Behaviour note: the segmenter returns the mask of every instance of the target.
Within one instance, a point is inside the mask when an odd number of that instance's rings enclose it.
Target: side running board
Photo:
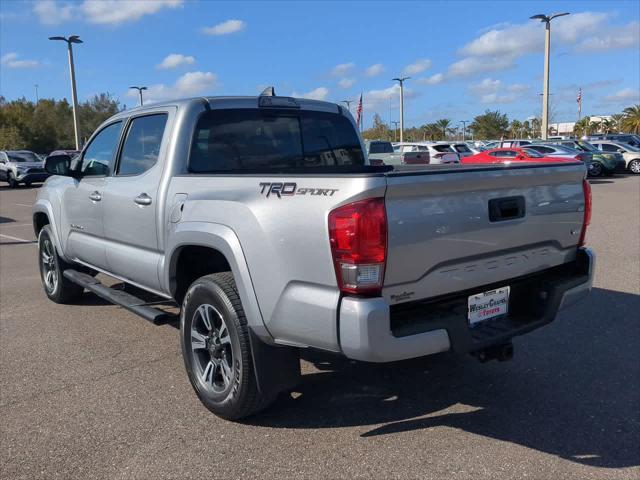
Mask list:
[[[106,286],[92,276],[72,269],[68,269],[63,272],[64,277],[106,300],[122,307],[130,311],[155,324],[166,323],[172,316],[158,309],[148,306],[144,300],[121,290],[117,290]]]

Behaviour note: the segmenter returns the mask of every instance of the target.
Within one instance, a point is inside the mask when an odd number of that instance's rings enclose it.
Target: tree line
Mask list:
[[[480,140],[507,138],[541,138],[541,121],[538,117],[522,121],[515,119],[510,121],[507,115],[497,110],[486,110],[483,114],[476,116],[472,122],[466,126],[466,139],[472,138]],[[596,133],[633,133],[640,134],[640,105],[635,105],[624,109],[622,113],[612,115],[610,119],[599,121],[586,116],[574,125],[574,135],[579,137]],[[456,125],[449,119],[445,118],[416,127],[405,128],[403,136],[405,141],[435,141],[462,138],[462,127]],[[363,132],[364,139],[377,140],[399,141],[398,130],[383,122],[379,114],[375,114],[372,127]],[[549,135],[555,135],[554,127],[550,126]]]
[[[10,101],[0,96],[0,150],[13,150],[24,149],[45,154],[58,149],[75,149],[75,145],[72,106],[67,100],[41,99],[37,102],[28,101],[24,98]],[[119,101],[108,93],[101,93],[80,104],[78,114],[80,139],[83,144],[99,125],[108,118],[121,110]]]

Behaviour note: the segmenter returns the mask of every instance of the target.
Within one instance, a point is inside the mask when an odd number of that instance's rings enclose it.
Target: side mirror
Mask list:
[[[63,155],[59,155],[55,156],[49,157],[45,160],[45,171],[51,175],[70,176],[74,176],[70,168],[70,164],[71,160],[69,156]]]
[[[626,151],[624,149],[620,148],[617,150],[617,153],[625,153]]]
[[[515,157],[519,160],[524,160],[526,158],[523,154],[519,154]]]

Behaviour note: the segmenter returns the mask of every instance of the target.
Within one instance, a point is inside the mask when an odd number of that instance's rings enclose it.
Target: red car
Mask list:
[[[555,163],[576,162],[575,158],[549,157],[544,156],[533,149],[511,147],[513,148],[499,148],[486,150],[472,156],[464,157],[460,160],[462,164],[482,164],[505,163]]]

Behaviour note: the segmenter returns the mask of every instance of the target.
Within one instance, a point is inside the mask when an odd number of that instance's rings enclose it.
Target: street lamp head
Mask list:
[[[571,14],[568,12],[563,12],[565,13],[560,13],[552,14],[549,19],[550,20],[561,16],[565,16]]]
[[[71,43],[77,43],[75,44],[83,43],[83,41],[77,35],[73,35],[69,37],[68,41]]]
[[[50,39],[48,40],[56,40],[67,41],[66,37],[60,36],[53,36],[48,38]]]
[[[140,90],[147,90],[147,87],[141,87]]]
[[[547,22],[551,19],[549,17],[543,14],[536,14],[538,15],[531,16],[530,19],[538,19],[542,22]]]

